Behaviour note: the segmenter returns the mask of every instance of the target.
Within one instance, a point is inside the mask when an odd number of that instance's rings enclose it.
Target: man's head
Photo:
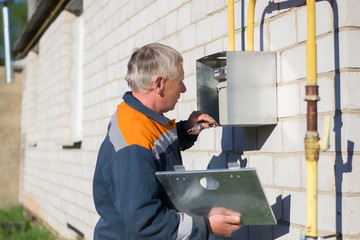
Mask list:
[[[135,51],[132,55],[127,65],[128,69],[125,79],[132,90],[141,93],[145,93],[153,89],[153,81],[159,76],[167,80],[171,80],[175,79],[181,75],[181,71],[179,68],[183,61],[183,59],[179,52],[172,48],[168,46],[162,44],[156,43],[151,43],[140,48]]]
[[[184,76],[183,66],[182,65],[183,59],[179,52],[168,46],[157,43],[151,43],[153,44],[146,45],[135,51],[132,55],[128,64],[128,71],[125,79],[130,87],[137,96],[139,100],[144,100],[146,95],[146,105],[157,112],[164,113],[173,109],[179,98],[181,93],[185,92],[186,88],[183,82]]]

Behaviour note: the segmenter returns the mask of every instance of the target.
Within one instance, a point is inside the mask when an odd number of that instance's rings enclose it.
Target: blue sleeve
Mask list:
[[[176,124],[177,130],[179,142],[180,144],[180,149],[183,151],[193,146],[198,137],[198,135],[190,135],[186,132],[185,127],[185,125],[187,121],[181,121],[177,123]]]
[[[175,210],[169,209],[161,199],[160,187],[155,175],[156,168],[156,164],[151,152],[147,149],[137,145],[134,145],[123,148],[114,155],[112,173],[113,190],[114,190],[112,197],[116,208],[120,215],[127,224],[127,227],[131,234],[137,239],[206,239],[207,232],[206,225],[202,217],[191,217],[185,214],[177,213]]]

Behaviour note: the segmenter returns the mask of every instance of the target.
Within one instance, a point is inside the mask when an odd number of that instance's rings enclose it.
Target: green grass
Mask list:
[[[25,214],[24,214],[22,206],[15,206],[5,210],[0,210],[0,240],[54,240],[56,239],[46,228],[42,226]]]

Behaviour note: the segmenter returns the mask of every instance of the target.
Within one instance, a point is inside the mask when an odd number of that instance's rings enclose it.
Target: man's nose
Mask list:
[[[185,85],[182,81],[181,89],[181,93],[187,92],[185,91],[187,90]]]

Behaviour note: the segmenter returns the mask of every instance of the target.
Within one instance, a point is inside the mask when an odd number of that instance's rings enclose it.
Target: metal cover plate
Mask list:
[[[172,172],[156,172],[156,176],[166,191],[175,209],[181,212],[184,212],[190,215],[206,216],[213,207],[222,207],[234,210],[240,212],[242,215],[241,225],[265,225],[276,224],[276,220],[267,200],[255,169],[251,168],[245,169],[238,169],[190,171]],[[206,184],[203,183],[206,178]]]

